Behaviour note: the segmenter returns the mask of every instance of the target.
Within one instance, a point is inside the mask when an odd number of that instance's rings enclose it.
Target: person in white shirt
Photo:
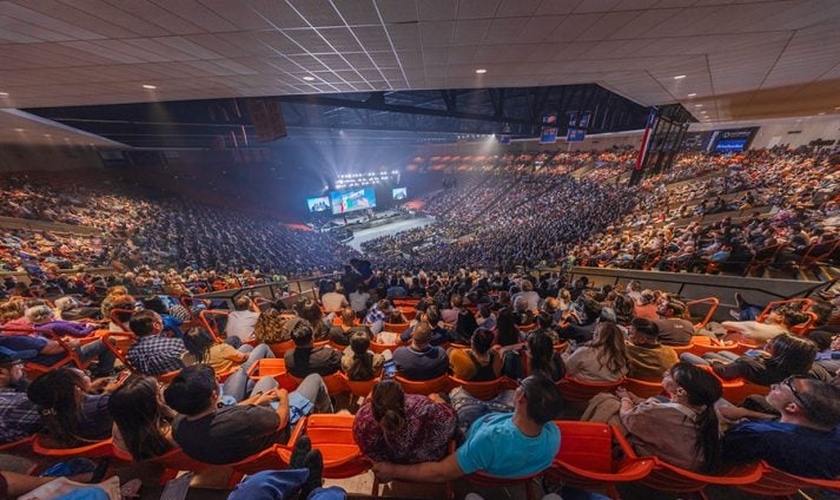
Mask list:
[[[343,294],[336,292],[336,287],[335,283],[329,283],[326,287],[326,292],[321,297],[321,303],[324,307],[325,313],[339,313],[343,307],[350,305]]]
[[[235,347],[237,347],[243,343],[254,339],[254,328],[259,317],[259,313],[251,309],[252,305],[252,300],[245,295],[236,299],[234,303],[235,310],[229,313],[225,329],[226,341]]]

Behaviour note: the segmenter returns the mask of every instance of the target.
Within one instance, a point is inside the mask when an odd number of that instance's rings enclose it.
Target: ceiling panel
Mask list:
[[[829,91],[840,77],[840,40],[840,2],[833,0],[256,0],[233,2],[228,0],[0,0],[0,91],[9,93],[0,106],[53,106],[185,98],[206,98],[222,95],[251,95],[267,88],[280,93],[335,92],[350,88],[370,90],[454,87],[553,85],[571,83],[599,83],[642,104],[662,104],[678,100],[691,105],[699,98],[710,113],[721,116],[767,113],[775,97],[786,96],[801,100],[803,112],[831,99]],[[154,79],[156,92],[143,92],[140,84]],[[795,103],[778,105],[785,113],[796,109]],[[478,65],[489,70],[482,78],[474,74]],[[310,85],[301,79],[311,74],[318,78]]]

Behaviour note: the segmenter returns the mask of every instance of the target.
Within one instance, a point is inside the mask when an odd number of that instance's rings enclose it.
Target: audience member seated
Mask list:
[[[320,306],[315,300],[307,299],[298,302],[294,307],[300,317],[309,322],[313,333],[313,341],[318,342],[329,339],[329,329],[331,325],[327,324]]]
[[[779,382],[792,375],[806,375],[826,381],[832,377],[824,368],[814,363],[817,352],[816,344],[807,338],[784,334],[771,339],[767,344],[764,351],[751,353],[740,356],[728,351],[708,353],[702,358],[690,353],[682,353],[681,360],[694,364],[710,365],[715,374],[724,380],[729,380],[741,378],[755,384],[767,386]]]
[[[38,328],[50,330],[55,334],[62,337],[66,336],[79,338],[88,336],[97,328],[92,325],[88,325],[72,321],[68,321],[55,319],[54,311],[48,305],[38,305],[26,309],[25,314],[26,318],[32,323],[33,328]]]
[[[582,308],[578,307],[570,308],[565,317],[558,326],[558,333],[561,339],[573,340],[577,342],[586,342],[592,339],[597,323],[602,311],[602,306],[596,300],[589,298],[581,298]]]
[[[727,331],[726,339],[753,345],[759,345],[777,336],[791,332],[790,327],[809,321],[808,315],[794,309],[786,307],[779,307],[772,311],[762,322],[754,321],[727,321],[720,323]],[[738,335],[729,335],[731,332]]]
[[[29,399],[39,407],[41,418],[41,423],[52,446],[63,448],[77,447],[92,441],[100,441],[111,437],[113,420],[107,406],[112,391],[116,388],[115,384],[109,384],[109,378],[100,378],[94,382],[83,372],[75,368],[62,367],[42,375],[30,385],[27,392]]]
[[[473,334],[469,348],[451,348],[448,355],[451,373],[456,378],[467,381],[487,381],[496,379],[501,376],[502,366],[502,356],[492,348],[495,333],[489,330],[480,328]]]
[[[659,341],[663,344],[669,346],[683,346],[691,344],[694,333],[694,326],[690,321],[683,319],[686,309],[685,305],[681,302],[674,300],[662,301],[656,310],[660,318],[653,320],[659,330]]]
[[[183,357],[187,350],[183,340],[162,335],[163,329],[163,323],[158,314],[153,311],[141,311],[133,314],[129,322],[130,329],[137,336],[137,340],[128,348],[127,357],[130,364],[138,371],[146,375],[157,376],[170,372],[179,370],[184,367]]]
[[[450,332],[442,320],[440,310],[436,305],[428,305],[422,312],[418,312],[418,316],[411,326],[401,333],[399,339],[403,342],[408,342],[411,338],[413,330],[419,322],[425,322],[432,326],[431,339],[430,344],[434,346],[440,346],[447,343],[451,340]]]
[[[38,431],[40,427],[40,416],[37,406],[29,400],[26,393],[29,383],[23,372],[23,363],[38,354],[34,351],[13,351],[0,346],[0,423],[0,444],[4,444],[14,442],[30,436]]]
[[[99,318],[101,313],[99,308],[87,305],[78,298],[73,296],[66,296],[56,299],[54,302],[56,310],[60,319],[70,321],[77,321],[83,319],[94,319]]]
[[[599,382],[610,382],[619,380],[628,374],[629,366],[629,358],[623,332],[614,322],[601,321],[596,328],[592,340],[575,348],[570,354],[564,356],[567,376],[584,381]]]
[[[772,466],[789,473],[800,476],[834,480],[840,473],[840,456],[836,452],[840,443],[840,388],[814,379],[795,376],[773,384],[766,401],[781,414],[779,421],[749,421],[730,428],[724,435],[722,456],[724,461],[731,464],[750,463],[764,459]]]
[[[321,295],[321,304],[323,305],[325,313],[338,313],[345,307],[349,307],[349,303],[345,295],[337,292],[335,282],[330,281],[323,295]]]
[[[341,369],[341,353],[328,345],[313,347],[313,338],[314,334],[311,324],[307,320],[300,318],[292,318],[287,321],[285,327],[289,329],[291,337],[295,344],[294,348],[286,352],[284,356],[287,372],[293,376],[303,378],[311,374],[318,374],[324,376],[335,373]]]
[[[163,331],[172,335],[178,338],[184,338],[184,334],[180,328],[184,322],[184,321],[170,314],[168,309],[161,298],[157,296],[142,300],[144,309],[153,311],[158,313],[163,323]]]
[[[300,418],[315,411],[321,413],[333,411],[329,397],[321,376],[311,375],[304,379],[292,394],[277,386],[277,381],[270,377],[263,377],[254,387],[250,397],[230,406],[216,407],[219,396],[215,374],[211,367],[204,365],[195,365],[183,369],[164,392],[166,404],[178,413],[172,424],[172,434],[175,441],[187,455],[202,462],[214,464],[228,464],[237,462],[256,454],[275,444],[285,444],[290,436],[290,430]]]
[[[163,402],[160,386],[155,378],[139,374],[133,374],[125,379],[111,395],[108,401],[108,408],[114,422],[112,434],[115,447],[130,454],[135,461],[145,460],[161,456],[175,447],[171,426],[175,413]]]
[[[520,380],[534,374],[539,374],[556,382],[563,378],[566,374],[566,368],[562,357],[554,348],[551,337],[546,332],[539,330],[530,333],[524,345],[520,348],[507,351],[504,355],[503,362],[503,372],[509,377],[516,380]]]
[[[181,356],[185,365],[198,364],[206,364],[212,367],[217,374],[228,373],[238,369],[246,373],[252,365],[264,358],[274,358],[274,354],[266,344],[259,344],[255,346],[243,344],[237,349],[225,342],[216,343],[210,335],[202,330],[196,329],[185,336],[183,342],[189,354]]]
[[[658,340],[659,331],[655,323],[650,320],[642,318],[635,318],[632,322],[630,328],[630,342],[627,346],[627,351],[629,362],[627,377],[636,379],[652,381],[660,379],[665,372],[679,360],[673,348],[661,345]]]
[[[279,343],[291,340],[288,336],[288,332],[284,327],[285,322],[291,317],[297,316],[292,310],[285,314],[273,306],[260,313],[254,328],[254,337],[256,342],[261,343],[270,344]]]
[[[242,343],[254,340],[254,329],[260,313],[252,310],[252,300],[243,294],[234,301],[234,310],[229,313],[224,331],[227,342],[231,343],[234,347],[238,347]]]
[[[479,471],[492,476],[506,478],[516,478],[538,473],[548,467],[556,455],[560,445],[560,432],[552,420],[557,417],[562,402],[561,397],[554,383],[545,377],[533,376],[522,381],[512,397],[514,409],[512,413],[492,413],[490,409],[484,412],[470,411],[474,419],[464,441],[455,452],[436,462],[432,461],[409,465],[381,462],[374,463],[373,470],[377,479],[382,482],[400,480],[423,483],[430,482],[446,482]]]
[[[135,310],[137,303],[134,297],[128,294],[126,287],[118,286],[112,288],[106,296],[102,300],[100,308],[103,318],[108,319],[109,323],[109,331],[114,332],[124,332],[123,328],[114,322],[110,315],[112,310],[122,310],[131,311]],[[117,319],[124,323],[130,320],[130,316],[128,313],[122,313]]]
[[[393,358],[399,374],[407,379],[420,381],[433,379],[445,375],[449,366],[448,358],[444,349],[438,346],[431,345],[432,327],[427,322],[423,321],[414,326],[411,337],[411,343],[407,346],[400,346],[393,352]]]
[[[534,291],[533,283],[529,280],[526,279],[521,282],[521,292],[514,294],[511,298],[511,300],[518,312],[520,309],[516,305],[518,300],[524,301],[521,307],[521,311],[528,311],[533,312],[538,311],[541,299],[538,292]]]
[[[372,339],[373,335],[369,328],[366,326],[356,324],[356,316],[354,311],[348,307],[344,307],[341,312],[341,324],[332,326],[329,331],[329,337],[332,342],[338,345],[345,346],[349,345],[351,338],[358,333],[362,333]]]
[[[663,401],[660,397],[640,398],[620,386],[614,395],[603,392],[592,399],[581,420],[620,424],[639,456],[656,456],[666,462],[687,470],[710,473],[714,470],[719,460],[719,425],[714,405],[723,395],[721,381],[707,371],[687,363],[677,363],[663,374],[662,386],[670,399]]]
[[[405,394],[401,386],[394,380],[383,380],[374,386],[370,400],[361,407],[355,417],[353,427],[354,438],[365,455],[375,461],[384,461],[402,464],[412,464],[439,460],[446,456],[449,442],[454,436],[456,425],[456,415],[454,409],[436,394],[427,396],[412,394]]]
[[[496,344],[502,347],[516,346],[522,343],[525,337],[516,325],[512,309],[508,307],[503,307],[498,311],[496,322]]]
[[[361,283],[351,292],[350,292],[348,297],[350,306],[358,318],[364,318],[367,312],[368,307],[371,300],[371,296],[368,292],[365,284]]]
[[[363,325],[370,328],[374,335],[382,331],[384,325],[392,311],[392,307],[390,303],[387,299],[380,299],[369,309],[363,321]]]
[[[350,381],[367,381],[372,379],[381,375],[384,364],[384,357],[380,354],[369,351],[370,343],[370,337],[364,332],[356,332],[350,338],[350,352],[345,351],[341,359],[341,369]]]
[[[0,336],[0,347],[4,347],[13,351],[33,351],[38,354],[30,360],[45,366],[52,366],[66,358],[68,354],[58,341],[49,339],[36,333],[31,335],[5,331]],[[102,340],[89,341],[82,345],[78,339],[65,340],[66,345],[73,350],[82,362],[96,361],[96,365],[90,364],[90,370],[95,378],[110,376],[113,372],[116,358],[115,354],[105,346]]]
[[[639,302],[635,305],[634,312],[634,316],[638,318],[642,318],[651,320],[655,320],[659,317],[657,313],[657,300],[655,293],[651,290],[646,289],[642,291],[640,296],[641,298]]]

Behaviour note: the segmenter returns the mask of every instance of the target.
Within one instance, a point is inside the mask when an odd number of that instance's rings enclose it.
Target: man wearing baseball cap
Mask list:
[[[0,346],[0,445],[20,440],[32,435],[38,430],[39,414],[36,405],[29,400],[26,391],[29,382],[24,378],[23,367],[24,361],[34,358],[38,353],[34,350],[16,351]]]

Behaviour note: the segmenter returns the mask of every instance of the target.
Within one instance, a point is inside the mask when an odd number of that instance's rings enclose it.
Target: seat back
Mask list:
[[[564,399],[574,402],[587,402],[596,395],[602,392],[611,392],[621,385],[625,379],[620,379],[613,382],[591,382],[569,377],[565,377],[557,382],[557,386]]]
[[[777,469],[763,461],[759,464],[762,472],[760,479],[750,484],[738,485],[738,488],[752,494],[757,495],[779,497],[790,497],[797,494],[801,488],[812,488],[826,490],[836,493],[840,492],[840,480],[835,479],[831,480],[810,478],[806,478],[790,474]]]
[[[385,322],[383,328],[384,331],[392,332],[397,333],[401,333],[410,327],[410,323],[391,323]]]
[[[689,471],[663,461],[656,457],[650,457],[654,465],[650,472],[645,478],[641,479],[641,483],[654,489],[661,491],[678,493],[689,492],[702,492],[708,485],[731,486],[755,483],[761,478],[762,471],[759,463],[741,465],[730,470],[726,474],[714,475],[707,475]]]
[[[561,447],[555,459],[591,472],[608,473],[613,473],[612,446],[612,434],[610,426],[604,423],[590,422],[566,421],[554,421],[561,433]]]
[[[363,456],[355,440],[353,433],[353,423],[355,416],[348,414],[314,414],[306,417],[303,432],[310,438],[313,449],[319,449],[323,455],[324,465],[324,477],[334,479],[352,477],[366,471],[369,467],[369,462]]]
[[[278,358],[283,358],[286,352],[295,348],[294,340],[289,340],[284,342],[274,343],[269,343],[267,344],[274,355]]]
[[[252,365],[248,371],[248,377],[255,381],[265,376],[270,376],[276,378],[286,376],[287,372],[284,358],[280,357],[281,358],[262,358]]]
[[[220,310],[213,310],[208,309],[200,311],[199,318],[202,325],[211,335],[218,344],[224,341],[223,332],[223,324],[227,319],[230,311]]]
[[[32,450],[36,454],[60,460],[64,460],[74,458],[96,458],[113,457],[113,439],[109,439],[72,448],[56,448],[51,446],[47,437],[40,435],[35,435],[32,444]]]
[[[128,333],[132,333],[129,326],[127,319],[124,320],[124,318],[130,318],[136,311],[127,309],[112,309],[109,313],[109,320],[114,324],[120,327],[122,331]]]
[[[506,377],[500,377],[496,379],[488,381],[469,381],[460,379],[450,376],[450,387],[454,388],[460,386],[473,397],[482,400],[489,400],[493,398],[503,391],[509,389],[515,389],[516,383]]]
[[[690,316],[694,322],[694,325],[696,329],[704,328],[711,320],[719,305],[719,300],[714,297],[709,297],[685,302]]]
[[[640,397],[646,398],[660,395],[663,391],[663,389],[660,381],[653,382],[639,379],[635,379],[626,377],[623,384],[627,389],[627,390]]]
[[[229,466],[239,474],[248,475],[253,474],[265,470],[274,470],[285,469],[289,467],[288,458],[288,448],[281,445],[275,445],[259,453]],[[286,450],[287,453],[280,453],[281,450]]]
[[[332,374],[323,376],[322,377],[327,389],[329,395],[334,396],[347,391],[347,387],[345,381],[346,379],[340,371]],[[293,382],[295,386],[299,386],[303,379],[301,378],[295,377],[289,374],[288,376]]]
[[[351,394],[357,397],[366,397],[371,393],[373,388],[381,379],[381,377],[376,377],[370,380],[364,381],[353,381],[347,378],[346,374],[342,373],[340,375],[343,380],[345,385]]]
[[[371,340],[369,349],[375,353],[380,354],[386,350],[390,350],[392,353],[401,344],[379,343]]]
[[[449,385],[449,378],[447,374],[436,378],[424,381],[413,381],[397,375],[393,378],[403,387],[404,392],[411,394],[420,394],[427,395],[432,393],[448,391]]]

